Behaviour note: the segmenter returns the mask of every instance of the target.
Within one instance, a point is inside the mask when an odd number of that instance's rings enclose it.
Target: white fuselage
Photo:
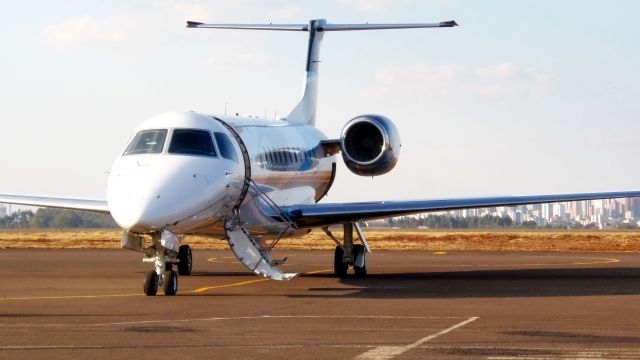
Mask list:
[[[274,209],[265,209],[265,195],[279,206],[315,203],[327,193],[335,173],[335,158],[326,155],[320,143],[327,138],[313,126],[282,121],[251,118],[210,116],[192,112],[162,114],[150,119],[136,129],[130,141],[142,143],[135,135],[147,131],[162,132],[166,137],[147,141],[148,150],[154,146],[154,152],[125,152],[115,160],[108,180],[107,199],[112,216],[122,228],[134,233],[147,233],[165,230],[178,234],[224,235],[223,221],[235,215],[234,207],[246,227],[263,234],[277,233],[280,226],[269,213]],[[186,129],[210,134],[215,154],[186,153],[178,147]],[[249,177],[255,185],[249,187]]]

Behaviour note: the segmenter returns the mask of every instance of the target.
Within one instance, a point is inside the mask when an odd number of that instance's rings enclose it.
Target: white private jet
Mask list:
[[[382,175],[393,169],[399,157],[400,139],[394,123],[382,115],[361,115],[346,122],[339,139],[329,139],[315,127],[320,42],[326,32],[360,30],[456,27],[456,22],[401,24],[331,24],[321,19],[304,24],[207,24],[188,21],[187,28],[305,31],[309,33],[305,84],[302,99],[285,118],[274,120],[201,114],[196,112],[165,113],[149,119],[136,128],[127,146],[114,163],[109,176],[106,201],[17,195],[0,195],[0,203],[7,203],[81,210],[110,214],[123,230],[122,244],[124,248],[145,253],[143,261],[154,263],[154,269],[146,273],[143,288],[146,295],[155,295],[161,286],[165,295],[176,295],[178,284],[177,274],[190,275],[192,267],[191,247],[179,244],[185,235],[193,234],[226,238],[232,250],[243,265],[258,275],[277,280],[291,280],[296,274],[283,272],[277,267],[287,260],[272,260],[269,255],[281,238],[307,233],[313,228],[320,228],[336,243],[334,269],[336,277],[346,276],[349,267],[353,267],[356,276],[366,276],[368,245],[358,221],[432,211],[640,196],[640,191],[550,195],[346,203],[318,203],[332,186],[336,171],[336,155],[340,153],[347,167],[355,174],[366,176]],[[344,235],[340,242],[329,230],[329,225],[343,225]]]

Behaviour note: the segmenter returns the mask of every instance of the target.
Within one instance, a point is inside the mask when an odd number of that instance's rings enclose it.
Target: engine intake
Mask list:
[[[397,130],[392,121],[385,117],[380,115],[363,115],[350,120],[345,126],[342,131],[340,142],[343,160],[351,172],[358,175],[367,176],[373,176],[385,174],[393,169],[397,163],[400,151],[400,138]]]

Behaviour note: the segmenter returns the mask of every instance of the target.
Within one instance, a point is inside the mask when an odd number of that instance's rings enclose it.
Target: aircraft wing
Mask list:
[[[384,218],[418,213],[478,208],[561,202],[633,197],[640,197],[640,191],[627,191],[625,192],[610,192],[546,195],[510,196],[421,200],[364,202],[350,203],[324,203],[301,205],[295,205],[282,208],[286,215],[299,227],[311,227],[326,226],[338,223],[351,222],[362,220]]]
[[[107,202],[104,200],[80,199],[35,196],[15,195],[10,195],[0,194],[0,203],[24,205],[42,207],[49,207],[76,210],[81,210],[99,213],[109,214],[110,213]]]

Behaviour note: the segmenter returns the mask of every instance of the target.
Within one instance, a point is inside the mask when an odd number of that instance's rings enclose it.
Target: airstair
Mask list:
[[[256,193],[256,200],[260,198],[265,205],[269,207],[273,215],[271,217],[279,222],[282,228],[276,238],[267,246],[257,241],[249,232],[237,216],[233,219],[227,219],[225,222],[225,228],[226,236],[232,251],[242,264],[257,275],[274,280],[284,281],[288,281],[299,275],[296,273],[286,273],[277,267],[286,263],[287,259],[277,260],[271,260],[269,255],[283,235],[290,229],[296,226],[283,210],[251,179],[247,178],[245,182]]]

